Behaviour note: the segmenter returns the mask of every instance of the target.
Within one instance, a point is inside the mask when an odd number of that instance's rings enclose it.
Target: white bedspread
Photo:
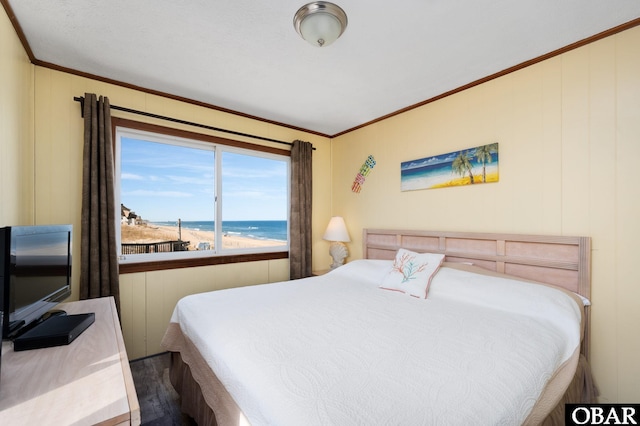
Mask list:
[[[377,288],[391,261],[359,260],[350,263],[323,276],[294,281],[218,291],[185,297],[178,304],[170,321],[180,323],[181,331],[197,346],[206,361],[253,425],[471,425],[517,425],[523,422],[556,369],[573,354],[580,341],[581,309],[571,297],[560,291],[544,286],[488,277],[444,267],[435,275],[427,300]]]

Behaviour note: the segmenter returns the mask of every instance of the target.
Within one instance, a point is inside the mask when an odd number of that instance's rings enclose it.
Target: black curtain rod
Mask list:
[[[292,146],[291,142],[282,141],[235,131],[224,129],[202,124],[179,119],[174,118],[151,113],[132,109],[111,104],[110,107],[112,109],[140,115],[186,125],[202,128],[215,131],[227,133],[239,136],[249,137],[251,138]],[[73,97],[74,101],[81,103],[81,115],[84,116],[84,97]],[[311,149],[315,150],[315,147]]]

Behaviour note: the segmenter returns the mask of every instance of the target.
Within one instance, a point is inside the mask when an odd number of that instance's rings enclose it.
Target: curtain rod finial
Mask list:
[[[80,103],[81,109],[81,117],[84,118],[84,97],[74,97],[73,100]]]

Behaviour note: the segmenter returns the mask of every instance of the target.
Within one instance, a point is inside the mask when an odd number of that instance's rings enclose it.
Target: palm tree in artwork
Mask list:
[[[475,156],[480,163],[482,163],[482,182],[486,184],[486,164],[492,162],[491,154],[498,151],[498,143],[492,143],[490,144],[484,145],[477,148]]]
[[[463,152],[461,151],[452,163],[452,171],[462,176],[463,176],[468,172],[470,179],[470,183],[473,184],[474,182],[474,178],[472,172],[472,165],[471,163],[472,157],[468,151]]]

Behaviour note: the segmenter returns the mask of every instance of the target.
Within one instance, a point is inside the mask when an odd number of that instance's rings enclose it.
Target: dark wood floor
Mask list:
[[[180,398],[171,385],[169,377],[169,364],[170,358],[168,353],[166,353],[131,361],[130,364],[133,378],[141,410],[141,425],[162,425],[193,426],[197,424],[189,417],[180,412]]]

